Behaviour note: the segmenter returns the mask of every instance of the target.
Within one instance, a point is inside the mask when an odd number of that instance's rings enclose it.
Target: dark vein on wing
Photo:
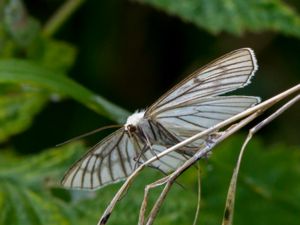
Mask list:
[[[200,85],[211,83],[216,81],[214,79],[218,76],[212,75],[207,78],[208,79],[203,80],[190,88],[179,94],[168,100],[164,102],[163,100],[172,95],[175,92],[173,92],[168,96],[162,100],[157,105],[157,107],[161,107],[173,101],[178,98],[179,98],[187,93],[194,93],[191,90],[195,89],[197,87],[202,86]],[[229,78],[233,78],[245,76],[249,77],[249,74],[243,74],[231,76],[227,76],[227,78],[225,75],[229,74],[233,74],[232,73],[230,69],[225,72],[220,73],[220,75],[224,75],[224,77],[225,78],[219,79],[219,81],[228,79]],[[233,82],[230,84],[239,84],[244,83],[246,82]],[[223,85],[216,85],[218,86],[212,86],[205,89],[221,86]],[[184,85],[189,81],[193,79],[194,77],[191,78],[191,79],[187,81]],[[201,88],[201,91],[206,90],[203,88]],[[201,76],[203,74],[200,74],[197,76]],[[240,72],[240,71],[234,71],[236,72]],[[244,68],[244,65],[243,67],[240,68]],[[233,69],[238,69],[236,68],[235,68]],[[195,91],[200,91],[198,90],[197,90]],[[197,77],[196,75],[195,77]],[[211,79],[213,80],[210,80]]]
[[[98,156],[100,159],[99,165],[97,171],[98,178],[100,186],[101,185],[103,185],[101,174],[101,169],[104,158]]]
[[[188,115],[186,116],[196,117],[200,119],[200,121],[203,119],[214,120],[219,121],[223,121],[224,119],[217,118],[215,117],[211,117],[202,115],[192,114],[193,115]],[[182,117],[186,115],[181,115],[181,117]]]
[[[83,179],[81,181],[81,187],[84,187],[84,181],[86,177],[85,176],[87,172],[90,173],[90,171],[88,171],[88,169],[89,163],[92,157],[93,157],[92,153],[91,156],[90,154],[84,167],[84,168],[81,167],[82,171],[83,170],[82,177]]]
[[[192,94],[195,92],[201,91],[202,92],[206,90],[210,90],[211,88],[211,92],[201,93],[201,96],[202,98],[210,96],[214,96],[218,94],[223,93],[224,89],[228,89],[225,87],[228,87],[233,86],[232,88],[235,89],[233,85],[240,84],[240,82],[231,82],[229,83],[224,83],[212,86],[206,87],[201,88],[201,90],[195,90],[188,93],[187,94],[187,95]],[[218,87],[223,87],[220,89],[218,89]]]
[[[221,86],[226,87],[227,91],[229,90],[233,90],[237,89],[235,87],[229,88],[227,87],[230,86],[231,86],[235,83],[229,83],[227,84],[220,85],[210,86],[212,87],[202,88],[201,91],[202,91],[206,89],[213,89],[209,92],[206,92],[205,96],[203,93],[199,96],[197,96],[197,95],[192,98],[188,99],[189,100],[184,99],[180,102],[176,103],[177,104],[171,107],[170,107],[159,109],[154,113],[153,114],[153,115],[157,114],[156,115],[169,110],[170,108],[172,109],[177,108],[178,105],[184,105],[181,107],[186,107],[186,103],[192,101],[194,101],[198,99],[202,99],[207,97],[211,97],[215,95],[223,93],[224,89],[219,89],[219,90],[217,93],[213,88]],[[191,94],[193,92],[191,92],[187,94]],[[241,82],[237,82],[238,84]],[[163,106],[159,107],[161,108]],[[165,103],[164,105],[166,105]]]
[[[205,70],[204,69],[202,73],[201,71],[201,74],[209,73],[219,69],[221,69],[225,67],[228,67],[233,66],[239,64],[245,63],[248,62],[252,62],[252,60],[250,59],[246,59],[246,60],[234,62],[234,63],[227,64],[221,63],[217,64],[209,69]],[[232,61],[230,60],[226,62]],[[247,66],[242,66],[245,67]],[[236,66],[235,68],[237,68]]]
[[[167,159],[163,159],[163,156],[162,158],[158,158],[158,160],[159,162],[167,167],[171,168],[173,170],[177,169],[176,168],[165,161]],[[152,152],[153,157],[154,156],[156,156],[156,153],[153,154]],[[164,157],[166,157],[165,155]]]
[[[178,118],[178,119],[190,124],[195,126],[198,127],[206,129],[208,129],[208,127],[202,126],[201,126],[198,124],[192,122],[183,118],[179,117]]]
[[[157,139],[156,135],[153,128],[151,121],[148,119],[147,121],[150,127],[151,131],[153,135],[154,140],[156,141]]]
[[[111,177],[113,181],[115,180],[113,172],[113,168],[111,168],[112,163],[111,160],[111,155],[113,154],[111,154],[116,147],[118,146],[122,139],[124,135],[124,132],[122,132],[122,133],[118,139],[118,140],[113,146],[109,152],[110,152],[109,156],[108,160],[109,158],[109,169]],[[114,167],[114,164],[113,165]]]
[[[94,185],[94,176],[93,175],[95,171],[97,160],[97,156],[95,155],[91,155],[94,157],[95,157],[94,163],[91,171],[91,186],[93,189]]]
[[[201,76],[204,72],[205,71],[209,71],[211,67],[212,68],[215,69],[215,67],[219,65],[223,62],[229,61],[235,58],[246,57],[244,56],[249,56],[252,65],[255,65],[254,64],[253,61],[253,57],[254,57],[248,49],[241,49],[243,50],[234,51],[220,57],[216,59],[204,66],[200,68],[172,88],[162,96],[159,98],[157,102],[152,105],[148,108],[147,112],[148,116],[153,110],[158,108],[162,101],[163,101],[171,95],[178,89],[183,86],[192,79],[196,77]],[[254,67],[255,66],[253,66],[253,69],[251,73],[253,73]]]
[[[249,68],[250,69],[246,69],[244,68],[249,67],[253,68],[250,66],[242,66],[240,67],[236,67],[231,69],[227,69],[225,73],[225,71],[221,71],[217,73],[210,75],[212,76],[205,77],[200,81],[202,81],[206,83],[207,80],[213,80],[213,81],[220,77],[220,76],[230,74],[231,74],[235,76],[231,76],[229,77],[234,77],[238,76],[235,74],[239,73],[246,74],[252,74],[249,72],[253,71]]]
[[[167,116],[161,116],[157,117],[160,119],[169,118],[173,119],[171,118],[185,117],[189,116],[193,117],[193,116],[198,118],[201,119],[203,118],[213,120],[217,120],[221,121],[224,120],[219,118],[213,117],[211,117],[202,115],[198,115],[195,113],[202,113],[202,112],[198,110],[194,113],[186,114],[173,115]]]
[[[77,175],[79,170],[80,170],[82,164],[82,160],[80,163],[80,164],[75,171],[73,176],[71,180],[71,187],[73,187],[74,180]]]
[[[108,173],[110,176],[112,181],[114,181],[113,173],[112,168],[111,158],[111,154],[109,154],[107,158],[106,156],[108,163],[107,167],[108,165],[108,169],[109,173]]]
[[[129,140],[127,137],[125,145],[125,150],[127,158],[128,163],[131,170],[133,170],[133,167],[132,167],[130,159],[132,157],[130,157],[128,149]]]
[[[121,153],[119,145],[116,146],[116,147],[118,154],[118,155],[120,159],[121,167],[126,178],[128,176],[125,165],[124,164],[123,158],[122,157],[122,153]]]
[[[232,104],[232,101],[227,101],[230,99],[238,99],[236,98],[243,99],[248,99],[246,100],[252,99],[252,100],[257,98],[255,98],[247,96],[241,96],[237,97],[231,96],[221,96],[212,98],[211,97],[204,99],[206,98],[199,97],[192,99],[179,103],[176,105],[167,107],[162,110],[162,109],[158,112],[156,112],[156,114],[160,114],[164,112],[175,110],[177,111],[178,110],[181,108],[192,108],[204,106],[222,106],[234,107],[238,108],[240,107],[242,108],[244,106],[239,106],[229,105]],[[242,103],[246,105],[248,102],[237,102],[234,104],[240,104]],[[249,102],[249,103],[253,104],[257,103],[257,101],[255,102]],[[201,102],[196,102],[197,99],[201,100],[199,101]],[[206,104],[208,103],[213,103],[211,104]]]
[[[169,140],[172,144],[175,144],[179,142],[179,140],[170,132],[164,127],[161,123],[157,122],[157,126],[161,132],[163,132],[167,140],[168,138]]]
[[[230,85],[234,84],[234,85],[243,83],[245,82],[235,81],[234,82],[229,80],[231,78],[242,77],[246,77],[249,75],[241,74],[240,75],[224,77],[218,79],[217,82],[214,80],[203,83],[204,86],[205,84],[205,87],[201,87],[201,89],[191,90],[190,91],[185,93],[185,94],[189,94],[200,91],[203,92],[205,90],[210,89],[214,89],[215,92],[216,88],[215,87],[223,86],[228,85],[226,86]],[[217,85],[209,86],[207,85],[211,83],[211,84],[218,83]],[[230,82],[220,83],[223,81],[228,81]],[[224,88],[220,89],[220,90],[224,91]]]
[[[217,104],[213,105],[205,104],[202,105],[202,103],[200,106],[210,107],[214,107],[227,108],[239,108],[243,109],[244,108],[249,107],[250,104],[240,105],[229,105],[232,104],[232,101],[231,103],[227,103],[227,106],[225,103],[224,105],[222,104],[223,105]],[[252,102],[251,106],[253,104]]]
[[[166,154],[168,155],[162,157],[162,159],[167,156],[174,159],[179,161],[183,161],[183,159],[174,155],[170,154]],[[158,154],[162,152],[163,151],[159,151],[159,150],[154,148],[153,150],[157,152]],[[178,154],[179,156],[179,153],[173,152],[174,154]]]

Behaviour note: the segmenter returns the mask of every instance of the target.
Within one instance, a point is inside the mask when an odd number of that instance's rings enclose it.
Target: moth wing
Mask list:
[[[163,112],[156,116],[156,121],[160,123],[165,129],[177,138],[179,142],[184,140],[198,133],[247,109],[258,103],[260,99],[256,97],[246,96],[217,96],[215,97],[206,98],[199,101],[194,101],[183,104],[179,107],[175,107]],[[181,153],[173,151],[153,162],[152,166],[166,173],[173,171],[184,163],[190,156],[184,153],[184,151]],[[158,155],[160,153],[167,149],[166,147],[159,145],[153,145],[151,149],[144,152],[144,160],[147,160]],[[188,152],[193,153],[201,148],[205,146],[207,138],[205,137],[195,141],[187,146],[194,150]]]
[[[189,157],[189,156],[182,154],[177,153],[179,152],[173,151],[156,160],[152,162],[151,167],[157,169],[165,174],[167,174],[175,170],[185,162]],[[153,157],[155,157],[162,152],[167,149],[165,146],[159,145],[152,145],[151,148],[146,151],[143,155],[143,163]]]
[[[172,107],[157,115],[156,116],[155,120],[161,124],[166,129],[171,133],[177,137],[180,137],[180,140],[183,140],[209,128],[251,107],[260,102],[260,98],[256,97],[248,96],[218,96],[214,97],[205,98],[200,100],[192,100],[176,106]],[[199,146],[205,141],[201,139],[193,143]]]
[[[214,96],[226,93],[245,86],[250,83],[250,79],[254,74],[258,67],[254,53],[250,48],[243,48],[231,52],[217,59],[205,66],[199,69],[175,86],[160,98],[146,111],[146,115],[150,117],[158,114],[171,107],[172,108],[177,105],[180,105],[193,100]]]
[[[62,181],[62,185],[65,187],[83,189],[96,189],[112,183],[120,181],[126,178],[133,172],[135,163],[134,158],[138,154],[134,140],[130,138],[123,128],[121,128],[104,139],[96,145],[89,151],[67,171]]]

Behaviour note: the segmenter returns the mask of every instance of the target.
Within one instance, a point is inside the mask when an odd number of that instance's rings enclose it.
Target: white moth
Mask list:
[[[217,96],[242,87],[250,83],[251,78],[257,69],[256,59],[253,51],[248,48],[243,48],[231,52],[219,58],[207,65],[199,69],[178,84],[157,100],[155,103],[145,110],[135,113],[128,117],[127,121],[124,126],[101,141],[89,151],[67,171],[62,181],[63,186],[67,187],[85,189],[96,189],[121,180],[127,177],[133,172],[137,165],[151,158],[167,148],[187,138],[237,114],[256,104],[261,100],[257,97],[247,96]],[[153,162],[152,166],[166,173],[170,172],[182,164],[187,158],[205,145],[206,138],[205,137],[175,152],[173,152]]]

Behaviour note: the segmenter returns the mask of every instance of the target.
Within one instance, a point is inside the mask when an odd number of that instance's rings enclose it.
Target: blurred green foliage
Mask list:
[[[239,35],[246,31],[259,31],[268,29],[290,35],[300,37],[300,17],[289,5],[282,1],[274,0],[251,0],[247,1],[241,0],[230,1],[226,0],[213,0],[209,1],[205,0],[192,0],[188,1],[172,0],[137,0],[140,2],[146,3],[154,6],[173,15],[177,16],[184,20],[192,23],[213,33],[219,33],[223,31],[229,32],[236,35]]]
[[[26,157],[14,154],[8,149],[2,152],[2,156],[0,160],[0,203],[1,211],[0,224],[96,224],[98,219],[120,184],[111,185],[96,192],[78,191],[69,191],[62,189],[58,186],[59,179],[70,165],[84,152],[84,146],[80,143],[73,143],[63,147],[45,150],[42,154]],[[282,145],[268,150],[260,141],[253,141],[249,146],[243,163],[238,187],[235,220],[236,224],[298,224],[300,178],[300,154],[299,149],[288,148]],[[221,223],[227,189],[233,168],[243,137],[239,136],[229,140],[215,149],[212,157],[201,165],[202,175],[202,193],[200,217],[200,223],[211,225]],[[192,168],[179,179],[180,184],[184,186],[175,185],[169,195],[155,224],[192,224],[196,206],[197,186],[196,181],[196,169]],[[133,186],[119,204],[112,216],[108,224],[136,224],[139,208],[142,199],[146,176],[148,181],[153,181],[162,176],[156,171],[147,168],[136,180]],[[158,195],[159,191],[155,190],[151,192],[150,204]]]
[[[45,0],[41,1],[0,0],[0,215],[0,224],[95,224],[120,184],[113,185],[96,192],[68,191],[59,187],[59,181],[66,169],[81,156],[87,147],[82,143],[77,142],[58,148],[49,148],[70,137],[114,121],[121,124],[129,113],[122,107],[132,109],[147,105],[178,80],[183,73],[194,69],[227,51],[248,45],[256,50],[263,73],[245,93],[255,95],[270,96],[299,82],[300,20],[296,9],[300,7],[298,2],[290,1],[291,5],[279,0],[252,1],[200,0],[179,1],[161,0],[138,0],[142,4],[124,1],[69,0],[62,7],[60,1]],[[298,224],[300,190],[299,145],[299,115],[295,107],[281,117],[287,117],[271,124],[262,137],[264,142],[252,141],[243,162],[238,189],[235,222],[239,224]],[[200,217],[201,224],[221,224],[229,180],[243,137],[238,137],[230,140],[218,147],[212,157],[202,164],[203,176],[203,194]],[[155,224],[191,224],[196,206],[196,172],[191,170],[181,177],[180,181],[186,188],[175,186],[169,196]],[[157,172],[146,170],[142,175],[147,181],[140,177],[112,215],[110,224],[132,224],[136,222],[145,184],[159,177]],[[149,202],[153,202],[159,191],[155,191]],[[265,147],[266,143],[272,143],[271,147]],[[181,20],[197,25],[182,23]],[[169,17],[164,12],[174,16]]]

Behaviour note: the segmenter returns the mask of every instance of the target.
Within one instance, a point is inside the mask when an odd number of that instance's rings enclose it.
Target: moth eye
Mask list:
[[[136,127],[133,125],[128,125],[127,130],[128,128],[129,132],[135,132],[136,131]]]

